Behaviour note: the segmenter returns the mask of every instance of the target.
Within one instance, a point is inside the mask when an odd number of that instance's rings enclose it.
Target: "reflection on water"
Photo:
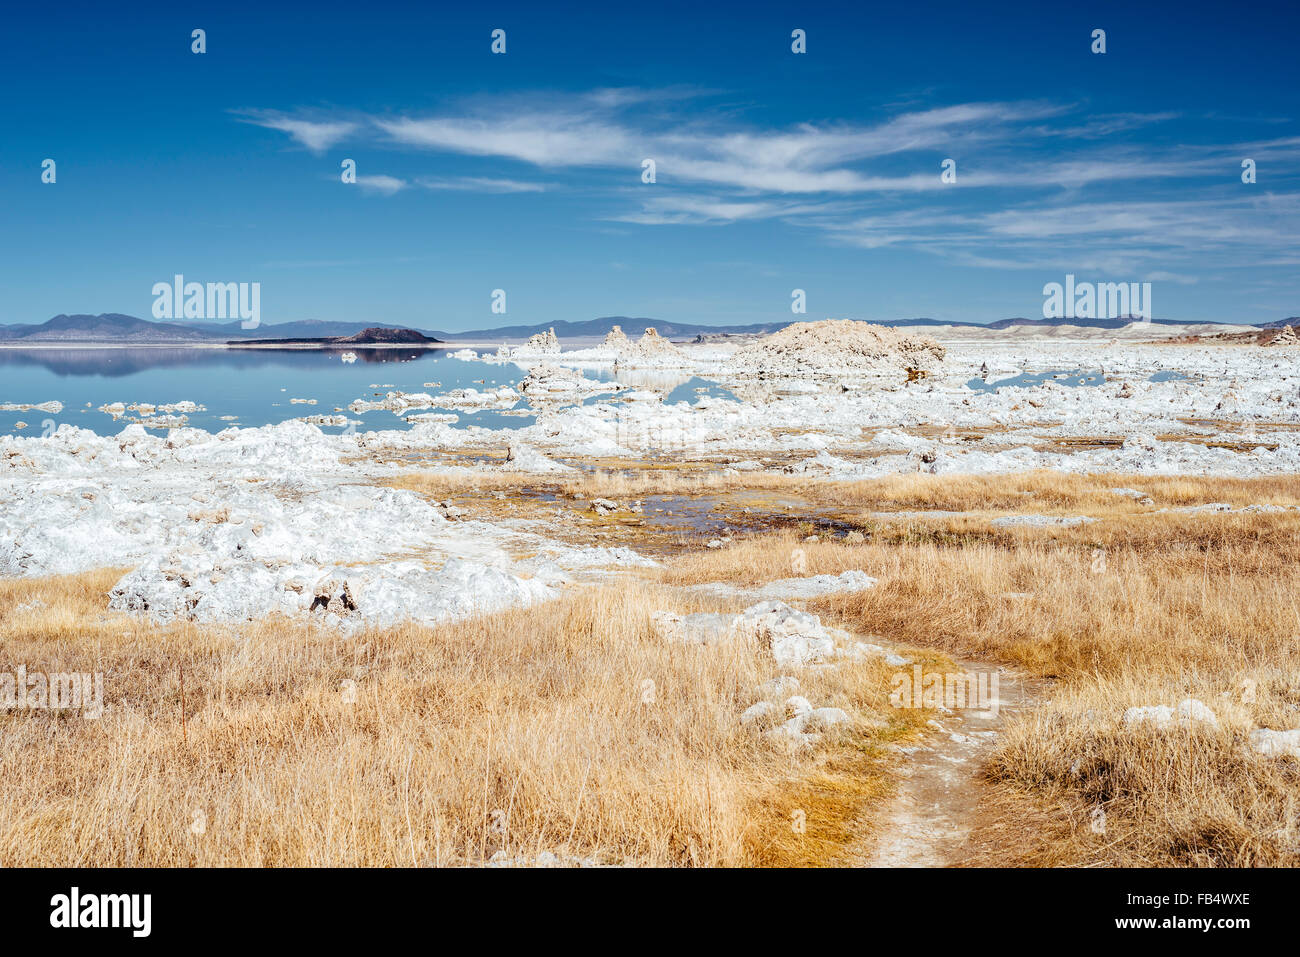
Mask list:
[[[353,346],[316,350],[259,348],[238,350],[194,348],[78,348],[0,349],[0,376],[11,367],[42,367],[59,376],[90,376],[121,377],[160,368],[191,367],[245,369],[267,364],[301,368],[316,364],[322,355],[336,360],[345,352],[355,353],[358,362],[371,363],[408,362],[444,350],[371,348]]]
[[[736,401],[737,397],[729,390],[715,382],[697,377],[691,377],[674,388],[664,398],[665,404],[672,404],[683,401],[693,403],[704,395],[714,398]]]
[[[527,373],[523,366],[451,359],[447,348],[369,348],[353,346],[327,349],[121,348],[0,349],[0,404],[33,405],[57,401],[64,406],[59,414],[38,410],[0,411],[0,434],[36,435],[67,423],[105,435],[116,434],[141,415],[138,411],[117,419],[99,409],[110,404],[162,406],[191,401],[200,407],[197,411],[156,414],[186,417],[182,424],[215,432],[233,425],[252,427],[312,416],[345,416],[358,430],[407,429],[422,413],[447,412],[458,417],[455,427],[476,426],[493,429],[521,429],[537,421],[526,401],[513,407],[528,414],[510,414],[509,410],[414,409],[398,414],[385,411],[354,413],[346,407],[356,399],[381,397],[390,392],[442,394],[457,388],[485,390],[518,384]],[[694,402],[704,395],[730,399],[735,397],[716,383],[679,372],[656,370],[619,370],[619,381],[660,394],[668,402]],[[606,381],[613,378],[612,370],[585,368],[585,377]],[[326,432],[342,432],[344,425],[321,426]],[[356,362],[342,362],[344,352],[356,354]],[[589,402],[607,401],[610,396],[595,396]]]
[[[186,414],[186,425],[216,431],[232,425],[257,426],[313,415],[346,415],[360,430],[409,428],[404,417],[383,411],[354,414],[346,408],[354,399],[375,397],[391,391],[440,393],[459,388],[485,389],[517,384],[525,373],[520,367],[450,359],[446,350],[411,347],[375,349],[353,346],[339,349],[97,348],[0,349],[0,404],[37,404],[58,400],[64,409],[56,414],[33,410],[0,412],[0,432],[31,436],[67,423],[103,434],[117,434],[130,422],[98,411],[99,407],[113,403],[162,405],[191,401],[203,408]],[[532,416],[512,417],[489,411],[447,410],[459,416],[458,425],[480,425],[491,428],[521,428],[533,422]],[[343,363],[341,353],[354,352],[357,362]],[[292,403],[292,399],[315,399],[315,403]],[[609,378],[591,371],[589,377]],[[28,426],[17,431],[19,421]]]
[[[667,394],[688,381],[692,377],[689,372],[681,370],[642,369],[636,368],[619,368],[619,381],[635,389]]]

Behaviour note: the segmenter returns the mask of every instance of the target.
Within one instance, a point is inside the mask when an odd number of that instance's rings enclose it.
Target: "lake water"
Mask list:
[[[1104,384],[1106,380],[1105,376],[1099,371],[1095,373],[1081,370],[1052,370],[1039,373],[1026,373],[994,381],[978,378],[970,379],[966,385],[973,390],[983,392],[996,392],[999,388],[1008,387],[1030,388],[1049,382],[1072,388],[1081,387],[1095,387]],[[1157,382],[1188,379],[1184,374],[1171,370],[1162,370],[1150,376],[1148,381]]]
[[[356,422],[358,431],[407,429],[406,415],[442,412],[459,416],[453,427],[523,428],[535,423],[534,410],[523,399],[515,405],[516,414],[502,410],[414,409],[399,415],[388,411],[354,413],[346,407],[356,399],[377,399],[392,391],[438,395],[458,388],[485,390],[516,385],[528,374],[519,366],[452,359],[447,349],[351,349],[358,359],[352,363],[341,362],[340,351],[288,349],[0,349],[0,404],[31,405],[57,400],[63,404],[62,412],[0,411],[0,432],[31,437],[67,424],[114,436],[140,415],[133,411],[118,419],[97,410],[111,403],[165,405],[191,400],[204,410],[187,413],[185,425],[215,432],[231,426],[254,427],[315,415],[343,415]],[[628,386],[658,390],[666,403],[694,402],[703,395],[732,399],[734,395],[714,382],[682,373],[630,370],[620,377]],[[583,376],[610,382],[612,369],[583,368]],[[611,395],[597,395],[583,400],[587,403],[609,401]],[[344,427],[322,426],[325,432],[340,433]],[[292,403],[294,399],[316,399],[316,404]]]
[[[1105,378],[1101,373],[1090,373],[1079,370],[1066,371],[1053,370],[1040,373],[1026,373],[994,381],[978,378],[970,379],[966,385],[975,391],[992,392],[1003,387],[1014,387],[1029,388],[1053,381],[1068,387],[1090,387],[1103,385]]]
[[[57,400],[65,406],[59,414],[38,411],[0,412],[0,433],[31,436],[66,423],[107,435],[119,433],[129,422],[97,411],[100,406],[118,402],[161,405],[190,400],[207,410],[188,414],[186,425],[215,432],[230,426],[254,427],[306,416],[340,414],[361,422],[358,431],[409,428],[403,416],[385,410],[356,414],[346,408],[357,398],[373,399],[390,391],[437,394],[460,388],[486,389],[518,384],[526,374],[520,367],[449,358],[447,350],[352,349],[358,360],[344,364],[337,353],[315,350],[145,349],[0,349],[0,404],[34,404]],[[433,409],[414,409],[410,414],[445,411],[461,417],[457,425],[478,425],[489,428],[521,428],[533,423],[534,416],[508,416],[494,410]],[[587,377],[608,381],[612,376],[609,370],[586,370]],[[290,403],[292,398],[317,399],[315,405]],[[26,430],[14,431],[19,420],[28,423]],[[522,400],[515,408],[529,409]],[[324,427],[328,433],[343,429]]]

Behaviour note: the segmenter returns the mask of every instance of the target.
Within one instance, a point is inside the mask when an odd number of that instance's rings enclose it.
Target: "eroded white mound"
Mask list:
[[[65,425],[49,439],[7,439],[0,447],[0,575],[44,575],[118,566],[132,567],[112,591],[111,606],[160,620],[238,621],[276,613],[313,616],[346,625],[428,622],[552,597],[570,569],[590,570],[645,561],[629,550],[574,549],[506,523],[448,520],[443,511],[414,492],[370,485],[362,466],[342,464],[341,454],[355,454],[361,437],[327,435],[306,423],[293,421],[257,429],[229,429],[215,435],[183,428],[157,438],[136,424],[109,438]],[[520,566],[511,559],[511,545],[544,558],[545,569]],[[530,465],[541,468],[547,460],[538,455]]]
[[[945,348],[929,337],[854,320],[824,320],[794,323],[736,352],[727,366],[736,373],[770,376],[818,376],[852,374],[898,378],[936,371],[946,356]]]

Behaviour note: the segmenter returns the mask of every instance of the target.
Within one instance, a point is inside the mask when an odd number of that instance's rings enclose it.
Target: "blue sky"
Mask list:
[[[182,272],[188,280],[261,282],[264,323],[311,318],[399,323],[451,330],[621,314],[714,324],[789,320],[792,289],[806,290],[809,318],[990,320],[1041,315],[1043,286],[1073,272],[1080,281],[1152,281],[1155,317],[1258,322],[1300,314],[1300,149],[1296,3],[1197,9],[1104,1],[1080,4],[481,4],[313,4],[270,11],[254,4],[14,6],[0,42],[4,136],[0,144],[0,322],[40,322],[59,312],[150,313],[152,284]],[[359,184],[340,182],[342,160],[356,160]],[[190,53],[192,29],[206,29],[207,53]],[[490,53],[492,29],[506,30],[506,55]],[[1089,52],[1094,28],[1106,29],[1106,54]],[[1242,159],[1256,160],[1257,183],[1241,183]],[[807,54],[791,53],[793,29],[806,30]],[[657,183],[641,183],[642,159],[655,159]],[[507,315],[490,312],[495,288],[506,290]],[[57,183],[41,183],[43,159],[57,161]],[[957,182],[941,183],[941,163],[956,160]]]

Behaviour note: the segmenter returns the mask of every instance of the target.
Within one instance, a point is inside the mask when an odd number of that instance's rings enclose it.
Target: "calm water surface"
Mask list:
[[[409,428],[404,416],[382,411],[354,414],[345,407],[358,398],[372,399],[391,391],[441,393],[460,388],[487,389],[516,384],[527,374],[519,367],[448,358],[447,350],[354,349],[355,363],[342,363],[339,352],[313,350],[147,349],[0,349],[0,404],[36,404],[58,399],[65,406],[58,415],[40,411],[0,412],[0,433],[31,436],[66,423],[107,435],[118,433],[130,423],[96,410],[114,402],[161,405],[190,400],[207,410],[188,414],[187,425],[215,432],[230,426],[254,427],[312,415],[343,415],[360,422],[359,431]],[[414,410],[409,414],[444,411],[461,416],[457,426],[477,425],[489,428],[521,428],[533,423],[533,416],[509,416],[495,410],[471,411],[435,408]],[[608,370],[586,370],[585,376],[605,381],[611,378]],[[318,400],[314,405],[290,403],[293,398]],[[26,430],[14,430],[19,421],[28,423]],[[516,408],[529,408],[522,400]]]

